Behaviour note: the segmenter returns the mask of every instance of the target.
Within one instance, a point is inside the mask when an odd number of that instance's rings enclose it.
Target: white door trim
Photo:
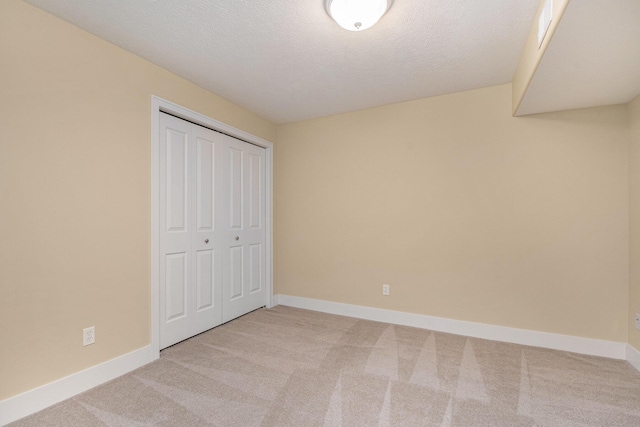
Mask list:
[[[266,296],[265,305],[269,308],[273,307],[273,147],[273,143],[261,138],[158,97],[152,95],[151,102],[151,221],[151,316],[150,322],[151,328],[151,351],[154,359],[158,358],[160,349],[159,331],[160,327],[159,320],[159,272],[160,260],[159,237],[159,166],[160,162],[159,149],[159,135],[160,112],[165,112],[192,122],[224,133],[261,147],[265,148],[266,196]]]

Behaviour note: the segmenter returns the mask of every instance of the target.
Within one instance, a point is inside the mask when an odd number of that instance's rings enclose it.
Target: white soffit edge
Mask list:
[[[613,1],[591,0],[576,0],[570,2],[546,51],[518,110],[517,115],[522,115],[589,107],[627,103],[640,93],[640,0],[619,0]]]

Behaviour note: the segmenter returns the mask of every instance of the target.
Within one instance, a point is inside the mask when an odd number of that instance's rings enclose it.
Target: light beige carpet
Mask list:
[[[483,340],[278,306],[271,310],[262,309],[164,350],[159,360],[133,372],[17,422],[17,426],[404,426],[640,426],[640,374],[626,362]]]

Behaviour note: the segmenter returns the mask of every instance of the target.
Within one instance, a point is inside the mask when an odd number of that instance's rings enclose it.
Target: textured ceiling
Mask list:
[[[506,83],[511,81],[527,36],[535,17],[539,0],[395,0],[390,10],[375,27],[362,32],[352,32],[341,29],[326,14],[322,0],[29,0],[28,2],[130,51],[279,124],[425,97]]]

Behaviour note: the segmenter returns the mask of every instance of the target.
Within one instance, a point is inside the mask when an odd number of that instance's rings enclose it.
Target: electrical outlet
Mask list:
[[[95,342],[95,327],[91,327],[83,329],[83,346],[85,346],[96,343]]]
[[[390,286],[387,284],[383,284],[383,292],[382,290],[383,295],[388,296],[390,293]]]
[[[636,329],[640,330],[640,313],[635,313],[635,325]]]

